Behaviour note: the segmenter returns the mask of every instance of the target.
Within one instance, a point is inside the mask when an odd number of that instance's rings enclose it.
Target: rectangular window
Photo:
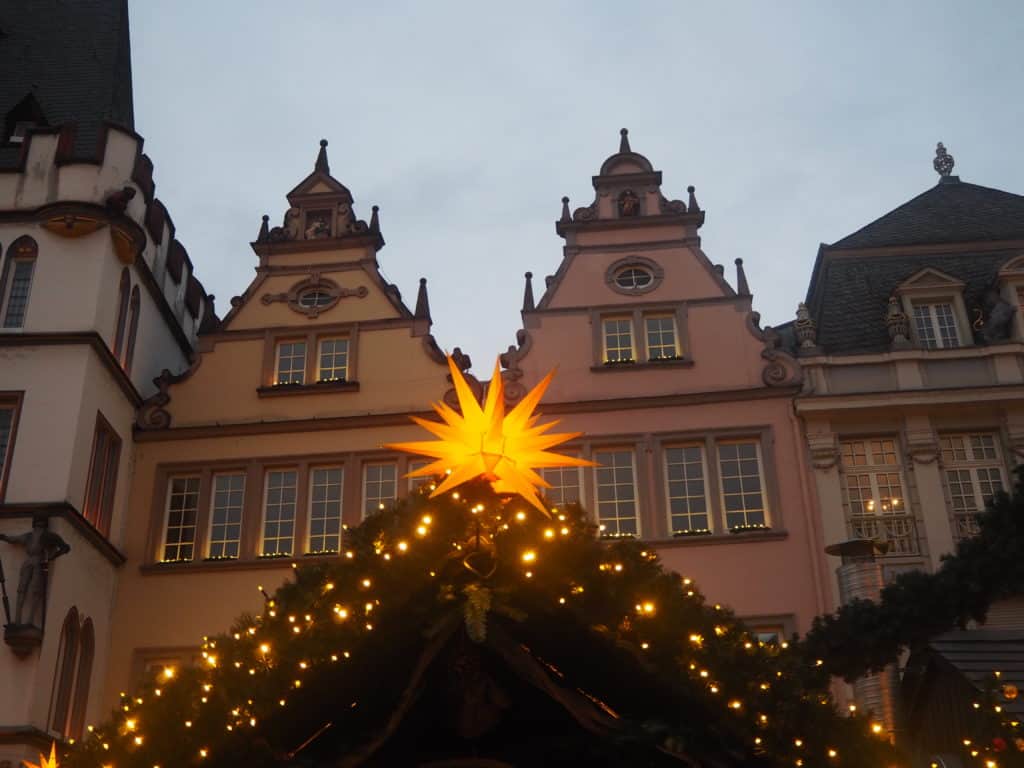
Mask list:
[[[315,553],[336,552],[340,550],[341,538],[343,473],[342,467],[314,468],[310,474],[310,502],[309,541],[308,552]]]
[[[952,348],[960,346],[953,307],[949,302],[938,302],[936,303],[914,303],[913,309],[915,327],[922,346],[930,349],[941,348]]]
[[[915,554],[919,550],[913,518],[908,514],[896,439],[884,438],[841,441],[844,501],[851,537],[871,539],[889,543],[889,554]]]
[[[5,483],[12,458],[19,403],[18,397],[6,397],[0,396],[0,501],[4,497]]]
[[[393,463],[377,463],[364,465],[364,517],[387,507],[394,502],[396,495],[396,488],[397,466]]]
[[[671,359],[679,356],[675,323],[675,318],[670,315],[654,315],[645,317],[647,350],[648,360]]]
[[[120,439],[102,415],[98,415],[94,436],[91,460],[86,490],[83,515],[103,536],[108,534],[113,507],[115,490],[121,445]]]
[[[940,438],[941,452],[947,488],[948,501],[953,519],[955,539],[960,539],[975,535],[978,531],[978,517],[991,497],[1004,488],[1001,452],[996,435],[983,433],[948,434]]]
[[[617,318],[607,318],[603,320],[604,358],[606,362],[632,362],[635,358],[633,347],[632,322],[627,316]]]
[[[267,471],[266,479],[263,534],[261,552],[261,556],[289,555],[293,552],[294,530],[296,507],[297,475],[295,470]]]
[[[785,636],[785,631],[783,626],[779,625],[763,625],[751,627],[750,633],[756,640],[759,644],[768,645],[780,645]]]
[[[3,308],[3,328],[23,328],[32,281],[35,263],[35,258],[23,259],[14,259],[10,262],[11,278],[10,285]]]
[[[161,561],[168,562],[189,561],[193,559],[196,533],[200,480],[198,476],[170,478],[166,510],[166,523],[164,547]]]
[[[423,476],[421,477],[409,477],[409,491],[415,490],[434,481],[431,476]],[[420,470],[433,462],[427,461],[409,461],[407,471],[409,473]]]
[[[725,443],[718,445],[720,478],[722,486],[722,501],[726,517],[726,525],[728,529],[750,526],[767,526],[767,511],[763,492],[762,469],[759,444],[753,440],[745,442]]]
[[[306,341],[291,341],[279,343],[277,349],[277,367],[276,384],[303,384],[305,379]]]
[[[595,469],[598,522],[603,536],[634,536],[638,534],[638,522],[634,459],[633,452],[629,450],[597,451],[593,458],[599,465]]]
[[[245,474],[237,474],[214,475],[209,552],[210,559],[235,559],[239,557],[245,486]]]
[[[346,338],[322,339],[319,344],[319,350],[318,381],[345,381],[348,377],[349,340]]]
[[[558,467],[541,469],[540,473],[544,480],[552,486],[547,489],[542,489],[544,494],[552,505],[557,507],[572,503],[581,503],[580,488],[580,467]]]
[[[666,448],[665,454],[667,493],[669,512],[669,526],[672,534],[706,531],[711,529],[705,479],[705,466],[703,445],[694,445]]]

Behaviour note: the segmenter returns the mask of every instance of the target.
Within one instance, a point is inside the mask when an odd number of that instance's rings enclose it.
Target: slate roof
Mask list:
[[[890,339],[884,322],[888,299],[900,283],[928,266],[965,282],[964,301],[971,318],[975,307],[982,307],[984,294],[995,282],[999,268],[1011,258],[1024,252],[1020,247],[998,250],[956,251],[944,246],[955,243],[1024,239],[1024,196],[959,181],[956,177],[951,177],[835,244],[821,246],[808,291],[807,303],[818,328],[818,345],[828,354],[884,352],[890,350]],[[914,253],[893,254],[885,249],[910,245],[933,246]]]
[[[4,0],[0,5],[0,119],[29,93],[33,93],[51,127],[73,121],[78,125],[72,154],[76,158],[95,158],[104,120],[134,129],[127,0]],[[0,168],[18,165],[22,147],[0,144]]]

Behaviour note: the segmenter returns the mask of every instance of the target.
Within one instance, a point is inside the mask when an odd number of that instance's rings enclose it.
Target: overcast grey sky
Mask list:
[[[311,171],[320,138],[328,138],[332,174],[352,190],[361,219],[378,203],[386,246],[378,255],[383,272],[413,305],[419,276],[428,277],[435,338],[446,350],[460,345],[484,373],[518,328],[524,271],[551,275],[561,259],[562,240],[553,231],[563,194],[577,207],[594,199],[590,178],[618,144],[618,128],[629,127],[632,146],[664,173],[664,194],[684,198],[690,183],[708,217],[701,231],[704,250],[734,281],[733,259],[744,258],[755,304],[768,325],[789,320],[805,291],[819,242],[833,242],[936,183],[931,163],[937,140],[947,144],[962,180],[1024,194],[1024,2],[697,3],[693,2],[235,2],[134,0],[131,9],[136,125],[155,164],[156,188],[221,315],[251,280],[256,259],[250,248],[264,212],[278,225],[286,206],[284,194]]]

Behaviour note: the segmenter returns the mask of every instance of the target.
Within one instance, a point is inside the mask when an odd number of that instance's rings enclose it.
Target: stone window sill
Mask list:
[[[695,364],[692,358],[681,357],[683,358],[669,358],[644,361],[603,364],[592,366],[590,371],[598,372],[628,371],[642,369],[648,370],[662,368],[685,367],[691,367]]]
[[[767,530],[756,530],[738,531],[734,533],[719,533],[687,535],[676,536],[671,538],[643,539],[644,543],[663,549],[683,547],[757,543],[786,540],[789,533],[785,530],[765,529]]]
[[[295,395],[301,395],[322,393],[359,392],[359,383],[355,381],[322,381],[309,384],[282,384],[267,386],[262,386],[257,389],[258,396],[262,398]]]
[[[260,570],[279,569],[307,562],[332,559],[337,560],[342,553],[336,552],[314,553],[286,556],[261,556],[244,559],[234,559],[230,558],[159,562],[141,565],[139,569],[142,574],[149,575],[221,572],[230,571]]]

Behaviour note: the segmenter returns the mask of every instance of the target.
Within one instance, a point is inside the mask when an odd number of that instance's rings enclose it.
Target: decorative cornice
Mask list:
[[[40,502],[6,503],[0,504],[0,519],[12,519],[29,518],[39,515],[49,518],[60,518],[65,520],[104,557],[114,566],[119,567],[126,561],[126,557],[86,520],[76,508],[67,501],[57,501],[55,502]]]
[[[127,397],[136,408],[143,404],[143,399],[100,335],[94,331],[77,332],[44,333],[38,332],[0,333],[0,347],[49,346],[65,346],[84,345],[92,348]]]

